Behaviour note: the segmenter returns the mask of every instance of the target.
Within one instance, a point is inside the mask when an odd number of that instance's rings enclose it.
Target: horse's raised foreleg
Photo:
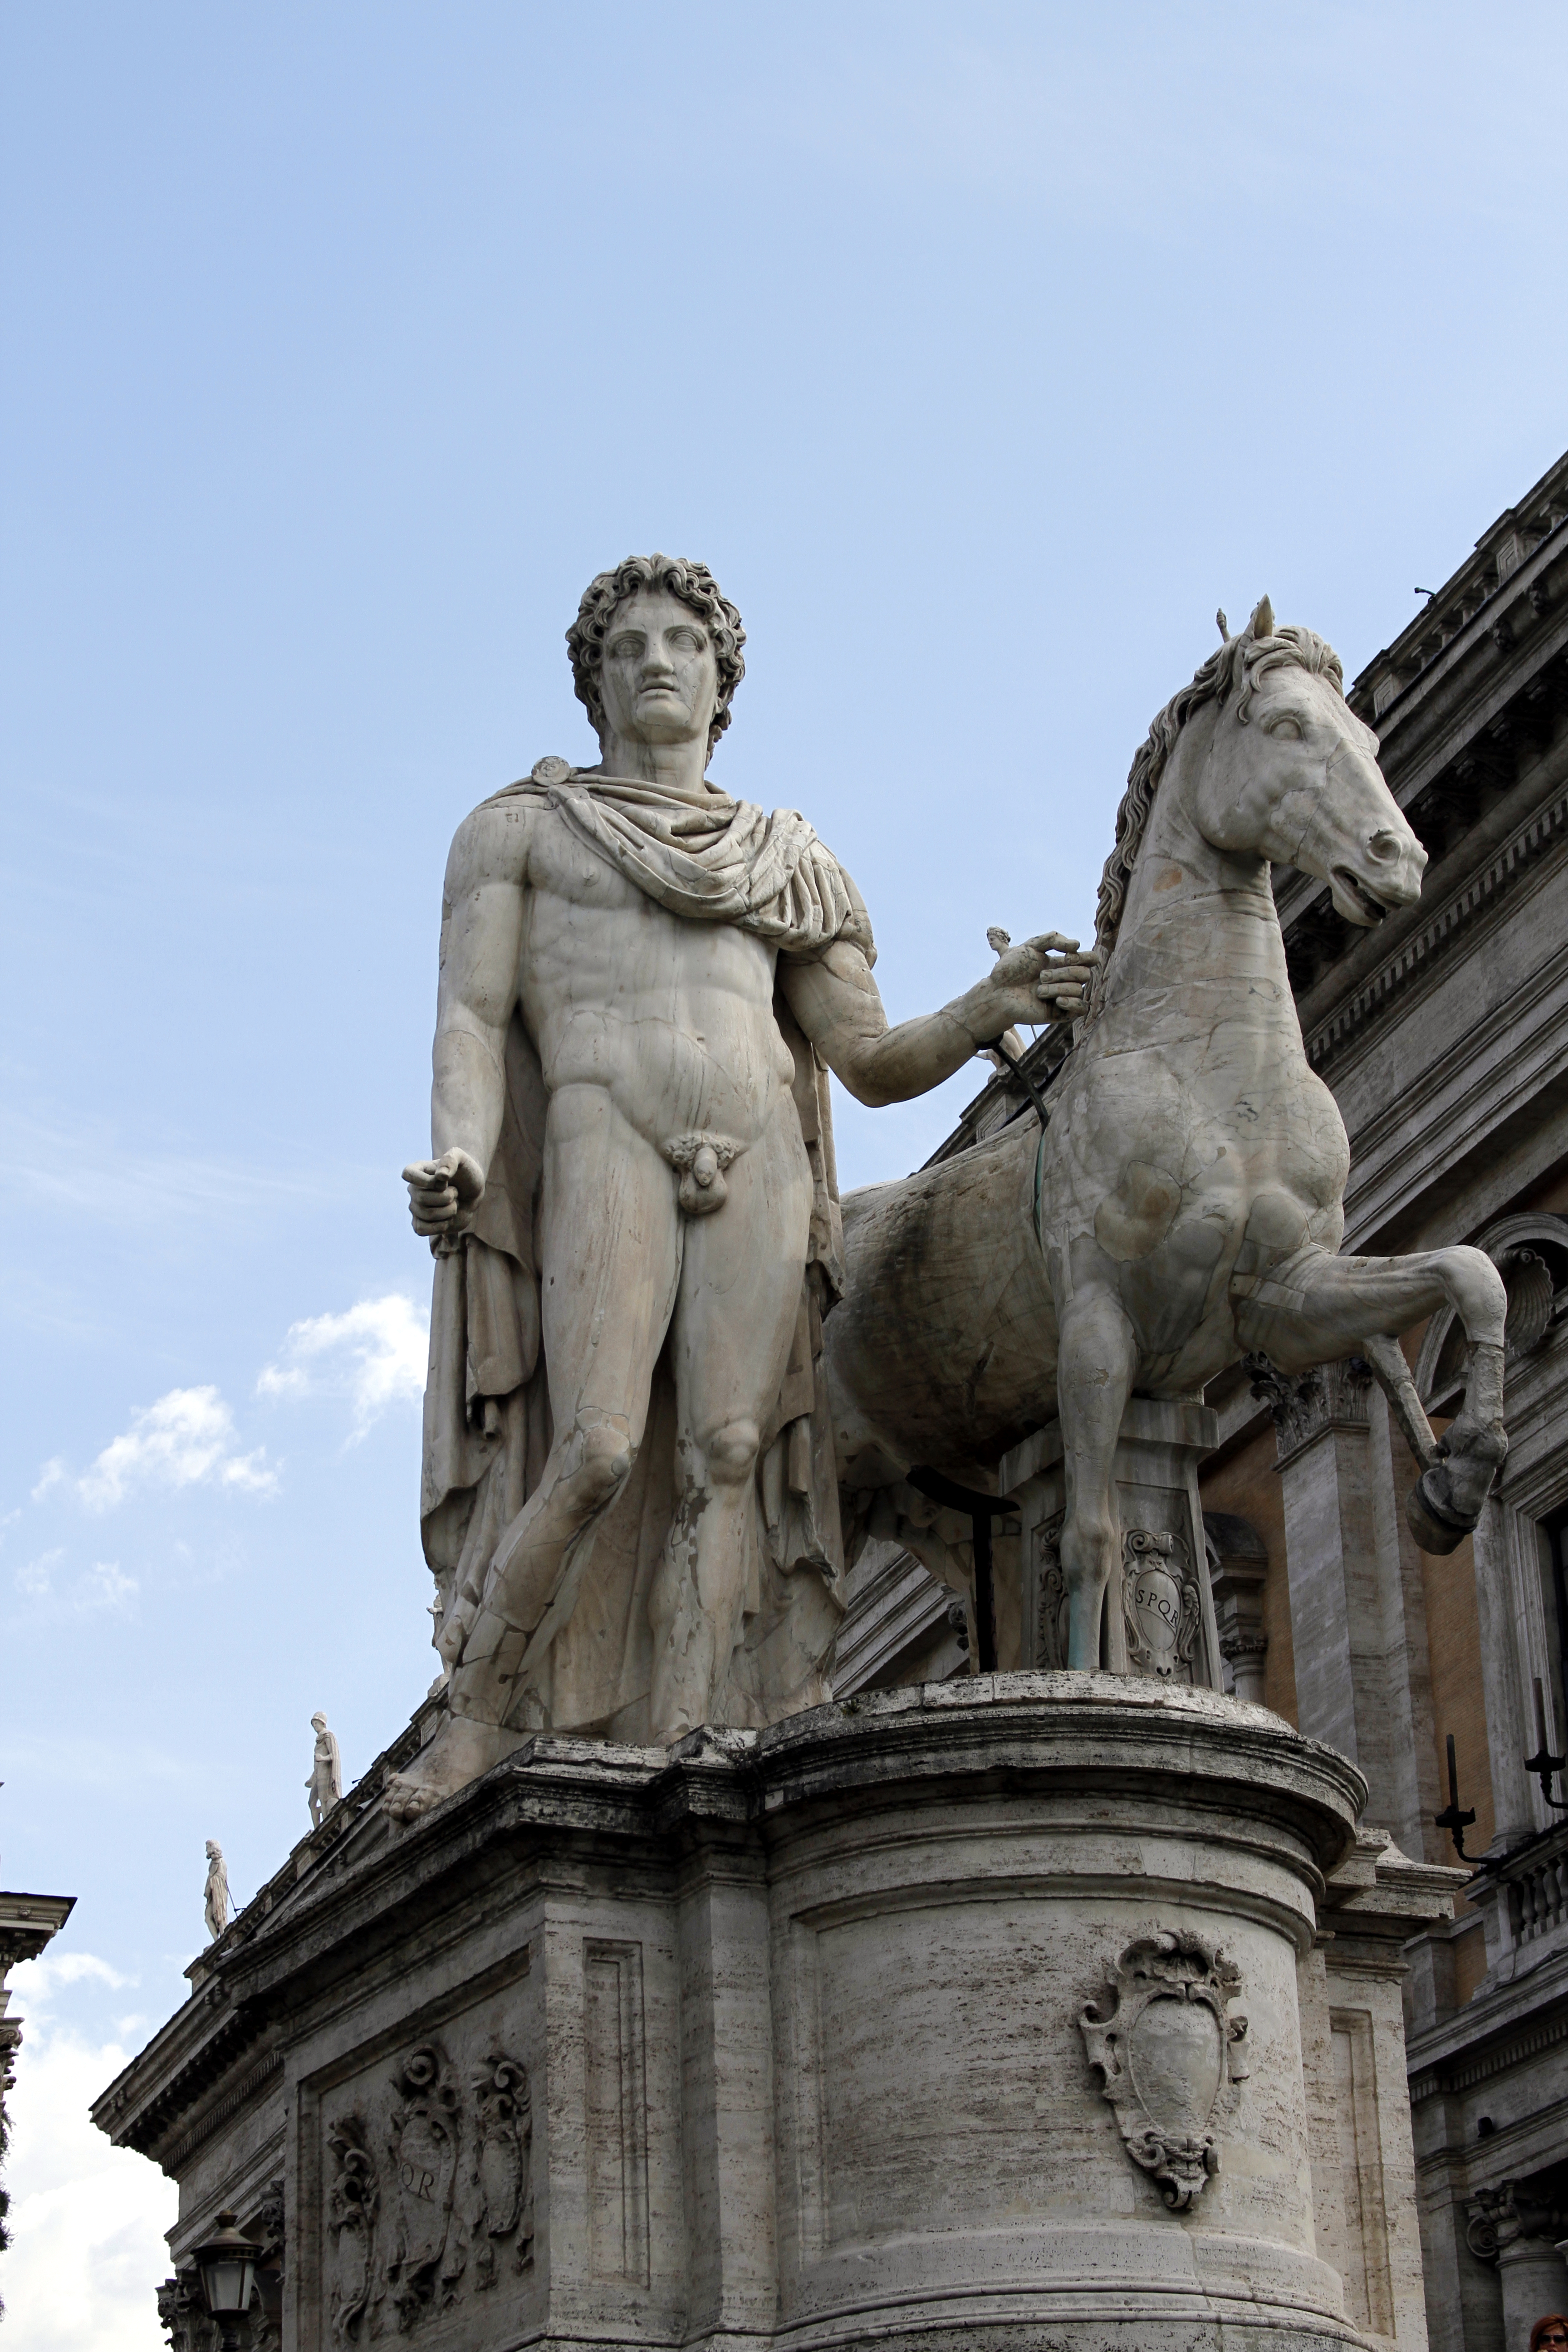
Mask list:
[[[1248,1347],[1261,1347],[1283,1370],[1303,1370],[1361,1348],[1390,1393],[1411,1449],[1423,1460],[1431,1434],[1411,1385],[1401,1381],[1382,1341],[1389,1341],[1447,1304],[1457,1312],[1466,1335],[1465,1397],[1461,1411],[1435,1447],[1406,1502],[1406,1518],[1423,1550],[1450,1552],[1475,1526],[1508,1444],[1503,1421],[1503,1336],[1508,1300],[1501,1277],[1484,1252],[1459,1246],[1399,1258],[1338,1256],[1315,1247],[1303,1250],[1262,1280],[1237,1309],[1237,1330]]]
[[[1121,1562],[1122,1532],[1114,1481],[1114,1457],[1123,1410],[1131,1390],[1138,1358],[1134,1334],[1118,1300],[1106,1292],[1090,1290],[1076,1297],[1061,1318],[1058,1363],[1058,1412],[1063,1439],[1066,1507],[1060,1541],[1060,1559],[1068,1599],[1068,1667],[1095,1672],[1100,1664],[1100,1626],[1106,1591]],[[1126,1642],[1120,1606],[1108,1614],[1108,1662],[1112,1671],[1126,1672]]]

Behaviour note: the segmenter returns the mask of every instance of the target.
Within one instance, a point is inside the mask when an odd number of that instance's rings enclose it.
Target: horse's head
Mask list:
[[[1195,788],[1192,812],[1204,835],[1217,847],[1289,865],[1329,884],[1335,908],[1350,923],[1372,927],[1392,908],[1415,903],[1426,861],[1426,852],[1389,791],[1377,764],[1378,738],[1352,713],[1343,697],[1339,659],[1323,641],[1306,629],[1277,625],[1266,597],[1242,636],[1226,641],[1232,690],[1220,698],[1208,753]]]

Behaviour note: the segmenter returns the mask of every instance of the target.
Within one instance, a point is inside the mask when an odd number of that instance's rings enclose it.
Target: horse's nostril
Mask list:
[[[1380,831],[1373,836],[1369,845],[1370,854],[1381,862],[1393,862],[1400,856],[1402,845],[1397,836],[1387,831]]]

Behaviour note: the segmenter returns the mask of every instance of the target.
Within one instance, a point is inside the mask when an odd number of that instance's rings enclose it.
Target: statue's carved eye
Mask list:
[[[1268,730],[1270,734],[1288,740],[1300,740],[1302,734],[1301,726],[1296,719],[1289,715],[1282,715],[1272,722]]]

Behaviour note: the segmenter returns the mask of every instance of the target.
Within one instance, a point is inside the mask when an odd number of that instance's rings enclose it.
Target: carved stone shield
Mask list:
[[[448,2244],[458,2152],[458,2097],[455,2086],[444,2075],[444,2060],[435,2045],[422,2045],[402,2061],[395,2078],[406,2103],[393,2111],[389,2138],[391,2158],[391,2203],[395,2219],[394,2247],[386,2270],[400,2327],[406,2327],[435,2295],[438,2276],[446,2288],[460,2273],[465,2261],[460,2241]]]
[[[1207,2005],[1170,1997],[1153,1999],[1139,2014],[1127,2037],[1126,2053],[1134,2091],[1146,2116],[1184,2140],[1205,2130],[1220,2086],[1223,2070],[1223,2039],[1218,2019]]]
[[[1180,1929],[1136,1940],[1123,1951],[1113,1973],[1109,2008],[1089,2002],[1079,2015],[1089,2063],[1100,2074],[1104,2097],[1113,2107],[1127,2152],[1134,2163],[1153,2176],[1169,2208],[1184,2211],[1218,2168],[1217,2145],[1209,2126],[1223,2086],[1243,2081],[1248,2072],[1242,2051],[1247,2021],[1228,2015],[1228,2004],[1240,1990],[1240,1974],[1218,1946],[1192,1931]]]
[[[457,2144],[444,2120],[426,2108],[407,2113],[395,2135],[396,2170],[395,2176],[399,2215],[398,2251],[405,2271],[437,2263],[444,2251]]]
[[[1177,1682],[1192,1682],[1192,1655],[1202,1615],[1198,1583],[1180,1538],[1168,1533],[1135,1528],[1126,1531],[1123,1552],[1123,1612],[1131,1670]]]

